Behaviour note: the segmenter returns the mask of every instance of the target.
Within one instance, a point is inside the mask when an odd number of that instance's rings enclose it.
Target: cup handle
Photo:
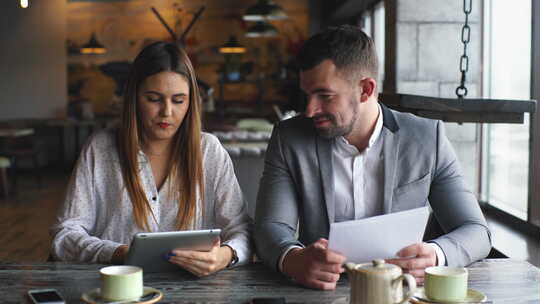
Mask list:
[[[408,291],[405,295],[402,301],[395,304],[403,304],[408,302],[409,300],[413,295],[416,289],[416,281],[414,277],[410,274],[403,274],[394,281],[397,282],[401,280],[405,280],[408,286]]]

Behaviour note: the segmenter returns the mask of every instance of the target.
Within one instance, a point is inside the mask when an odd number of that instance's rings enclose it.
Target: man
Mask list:
[[[400,258],[386,261],[401,267],[422,282],[425,268],[434,265],[463,266],[486,256],[491,248],[490,234],[484,218],[475,198],[465,185],[455,154],[444,132],[443,123],[391,110],[377,102],[377,77],[378,63],[372,40],[356,27],[343,26],[328,29],[308,39],[298,57],[300,68],[300,86],[307,96],[305,115],[280,122],[275,126],[267,151],[264,171],[258,195],[254,237],[259,257],[267,264],[305,286],[320,289],[334,289],[341,274],[346,257],[327,248],[330,223],[358,219],[431,205],[435,222],[444,232],[424,243],[412,244],[396,253]],[[294,237],[298,226],[299,238]]]

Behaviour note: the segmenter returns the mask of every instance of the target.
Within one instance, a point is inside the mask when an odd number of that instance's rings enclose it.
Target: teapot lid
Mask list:
[[[399,266],[392,264],[384,263],[386,262],[382,259],[375,259],[371,263],[361,264],[356,266],[356,270],[361,270],[369,272],[380,273],[401,273],[401,269]]]

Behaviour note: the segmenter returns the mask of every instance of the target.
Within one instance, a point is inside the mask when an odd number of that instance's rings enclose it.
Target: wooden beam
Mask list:
[[[343,2],[340,6],[331,13],[329,20],[334,24],[347,22],[351,18],[360,14],[367,8],[382,0],[348,0]]]
[[[438,98],[425,96],[401,94],[380,94],[379,98],[382,102],[390,107],[399,111],[412,113],[419,116],[451,122],[502,123],[523,123],[524,113],[534,113],[536,110],[536,100],[509,100],[487,99],[460,99]]]

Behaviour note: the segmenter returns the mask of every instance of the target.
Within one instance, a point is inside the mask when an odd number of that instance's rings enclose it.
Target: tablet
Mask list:
[[[181,231],[167,232],[139,233],[134,236],[128,253],[125,262],[126,265],[132,265],[142,267],[144,272],[165,272],[178,270],[178,266],[167,261],[162,257],[172,250],[178,248],[202,251],[209,251],[216,240],[218,240],[221,232],[221,229],[212,229],[210,230],[203,230]]]

